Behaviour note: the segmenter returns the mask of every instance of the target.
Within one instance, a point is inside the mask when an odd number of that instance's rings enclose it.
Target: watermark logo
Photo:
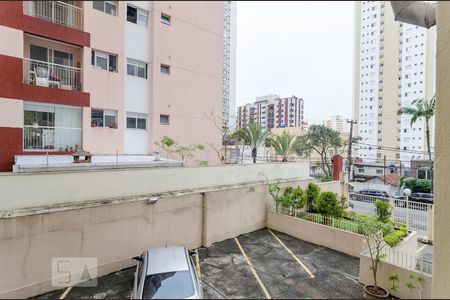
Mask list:
[[[96,257],[54,257],[52,260],[52,287],[67,287],[77,285],[83,287],[93,287],[97,286],[97,269],[98,263]]]

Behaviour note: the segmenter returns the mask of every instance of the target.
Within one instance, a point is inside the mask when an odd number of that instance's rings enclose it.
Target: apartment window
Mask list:
[[[160,125],[169,125],[169,115],[160,115]]]
[[[95,50],[92,50],[91,55],[91,64],[96,67],[104,70],[108,70],[111,72],[117,72],[117,55],[110,54],[103,52]]]
[[[130,112],[127,112],[127,122],[126,122],[128,130],[129,129],[147,129],[147,114]]]
[[[164,74],[168,74],[169,76],[170,72],[170,66],[162,64],[161,64],[160,68],[160,72]]]
[[[98,109],[92,108],[91,111],[91,127],[102,127],[117,128],[117,111],[111,110],[102,109]]]
[[[93,8],[100,11],[104,12],[111,15],[116,16],[117,14],[117,1],[93,1]]]
[[[146,27],[148,26],[148,12],[144,10],[128,5],[127,6],[127,21],[140,25],[142,25]]]
[[[38,103],[24,103],[23,113],[23,150],[48,150],[67,151],[81,148],[82,116],[82,111],[80,107],[67,106]]]
[[[127,59],[127,74],[133,76],[141,77],[146,79],[147,77],[148,64],[143,62],[138,61],[131,59]]]
[[[172,24],[171,23],[171,17],[169,15],[162,13],[161,14],[161,23],[168,25]]]

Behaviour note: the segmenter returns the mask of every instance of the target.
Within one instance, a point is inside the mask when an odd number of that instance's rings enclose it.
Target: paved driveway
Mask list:
[[[206,248],[197,248],[203,289],[205,298],[339,298],[362,298],[363,288],[357,281],[359,266],[359,259],[341,253],[327,248],[299,240],[288,235],[266,229],[262,229],[251,233],[242,235],[234,239],[229,239]],[[134,268],[130,268],[98,278],[98,287],[74,287],[69,290],[60,290],[40,296],[39,298],[50,298],[83,299],[123,298],[130,298],[133,284]]]

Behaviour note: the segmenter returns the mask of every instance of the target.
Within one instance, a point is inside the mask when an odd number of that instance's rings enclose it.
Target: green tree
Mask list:
[[[193,153],[198,150],[204,150],[204,145],[200,144],[194,144],[186,146],[182,146],[177,144],[175,149],[174,152],[180,155],[183,164],[188,160],[186,159],[191,158],[193,157]]]
[[[395,227],[390,223],[385,223],[378,221],[377,217],[373,216],[363,217],[357,216],[355,219],[359,226],[361,231],[365,238],[370,256],[371,262],[370,268],[372,272],[373,276],[374,283],[373,285],[375,294],[380,295],[382,294],[378,286],[377,277],[377,273],[380,267],[382,262],[384,261],[385,255],[382,250],[387,245],[384,241],[384,236],[389,234],[393,232]]]
[[[323,125],[313,125],[309,127],[307,134],[300,137],[300,149],[304,151],[309,154],[313,151],[317,153],[321,157],[322,169],[325,176],[330,177],[332,176],[331,158],[327,156],[330,150],[336,150],[342,148],[344,144],[338,132],[331,129]]]
[[[167,158],[168,156],[169,158],[169,154],[173,152],[172,146],[173,148],[176,144],[176,141],[172,138],[168,136],[163,136],[159,141],[155,141],[154,144],[166,151]]]
[[[251,123],[246,126],[246,127],[242,129],[237,131],[236,134],[237,135],[244,140],[245,144],[250,145],[252,152],[253,163],[256,163],[257,152],[257,148],[265,143],[266,140],[269,134],[269,132],[268,131],[264,131],[259,125],[255,123]]]
[[[322,192],[316,201],[314,205],[315,210],[319,213],[327,216],[334,217],[338,218],[342,216],[343,212],[343,207],[339,204],[341,204],[336,193],[332,192]]]
[[[306,192],[307,196],[307,211],[311,211],[314,209],[314,205],[318,198],[320,194],[320,188],[317,184],[310,182],[308,185]]]
[[[411,106],[403,107],[398,110],[398,115],[407,115],[411,117],[411,128],[418,119],[423,118],[425,119],[426,135],[427,146],[430,169],[431,191],[433,191],[433,161],[431,151],[431,142],[430,125],[430,121],[435,114],[435,96],[433,96],[431,100],[427,101],[425,98],[412,101]]]
[[[272,135],[268,137],[269,144],[272,146],[277,154],[278,155],[282,156],[282,162],[287,162],[289,157],[299,149],[300,149],[300,140],[298,136],[293,135],[289,134],[285,129],[281,135]]]

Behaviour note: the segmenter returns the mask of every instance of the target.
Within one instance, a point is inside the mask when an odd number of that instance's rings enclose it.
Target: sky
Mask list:
[[[305,111],[305,119],[311,123],[318,123],[332,115],[340,114],[345,118],[350,118],[352,113],[353,52],[354,2],[315,2],[311,1],[301,2],[237,2],[236,90],[236,100],[237,106],[254,101],[256,96],[275,94],[284,97],[295,95],[304,99]]]

